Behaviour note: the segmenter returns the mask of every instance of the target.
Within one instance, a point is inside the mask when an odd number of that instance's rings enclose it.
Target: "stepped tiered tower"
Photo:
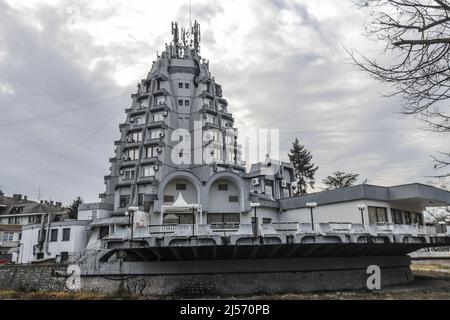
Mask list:
[[[173,40],[155,61],[147,77],[139,83],[137,93],[132,95],[132,106],[126,110],[127,117],[126,122],[120,125],[121,139],[115,142],[116,148],[115,157],[111,159],[111,174],[105,177],[106,192],[100,196],[107,203],[113,204],[116,212],[124,211],[130,206],[142,207],[145,211],[154,210],[158,211],[163,203],[173,203],[176,199],[177,194],[163,195],[162,199],[158,198],[158,188],[174,172],[183,170],[201,181],[207,181],[214,173],[224,170],[230,170],[242,175],[246,170],[241,164],[237,144],[237,131],[234,127],[234,118],[228,111],[228,102],[223,96],[221,84],[216,83],[209,70],[209,62],[200,56],[200,26],[196,21],[191,32],[187,33],[182,27],[180,31],[177,23],[172,24]],[[195,198],[194,192],[187,192],[183,194],[185,201],[195,203],[202,199]],[[195,183],[184,177],[187,182],[183,187],[178,184],[178,191],[188,191]]]

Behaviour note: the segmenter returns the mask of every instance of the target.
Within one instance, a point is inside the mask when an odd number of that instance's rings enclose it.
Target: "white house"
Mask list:
[[[86,230],[89,221],[66,220],[59,222],[53,222],[49,224],[37,224],[24,226],[22,232],[22,238],[20,241],[20,253],[18,259],[18,263],[25,264],[47,260],[55,260],[59,262],[63,262],[67,260],[70,255],[80,252],[87,246],[88,234]]]

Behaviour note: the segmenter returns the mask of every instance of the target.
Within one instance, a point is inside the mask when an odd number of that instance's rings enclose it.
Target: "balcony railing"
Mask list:
[[[435,228],[415,225],[396,225],[388,223],[383,223],[367,225],[341,222],[323,223],[316,223],[313,225],[309,223],[289,222],[275,222],[267,224],[261,224],[258,226],[259,232],[262,236],[285,236],[289,235],[334,236],[342,237],[343,235],[358,236],[365,234],[373,236],[388,237],[398,236],[402,237],[407,236],[417,237],[434,236],[445,236],[442,234],[437,234]],[[193,236],[208,236],[221,235],[237,237],[242,236],[253,236],[253,225],[234,222],[228,223],[215,223],[199,225],[194,224],[179,224],[151,225],[147,228],[135,229],[134,236],[136,238],[174,236],[188,237]],[[129,239],[131,231],[128,228],[120,230],[109,236],[107,240],[118,239]]]

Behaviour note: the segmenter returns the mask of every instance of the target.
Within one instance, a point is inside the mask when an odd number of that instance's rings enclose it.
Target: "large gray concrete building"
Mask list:
[[[173,291],[186,280],[185,275],[196,275],[218,290],[228,293],[251,293],[256,282],[271,292],[280,292],[296,286],[307,286],[322,289],[335,282],[335,287],[346,287],[345,283],[336,283],[337,279],[348,279],[347,287],[360,287],[368,265],[378,264],[384,271],[385,283],[398,283],[410,280],[409,261],[405,254],[425,247],[449,244],[449,233],[425,226],[423,213],[425,207],[450,206],[450,192],[420,184],[386,187],[364,185],[294,197],[290,191],[295,179],[293,167],[288,163],[267,159],[246,169],[239,143],[239,137],[222,88],[209,71],[209,62],[200,56],[200,27],[197,21],[188,34],[176,24],[172,24],[173,40],[157,58],[146,78],[139,82],[137,92],[133,94],[131,106],[126,111],[126,121],[120,125],[121,139],[115,142],[115,156],[110,159],[110,174],[105,177],[106,191],[100,195],[101,202],[82,205],[79,209],[78,221],[86,221],[87,246],[79,252],[73,252],[71,260],[80,265],[83,274],[89,277],[111,275],[139,275],[145,277],[173,277]],[[240,283],[240,288],[228,287],[210,275],[217,275]],[[167,292],[166,282],[152,281],[152,292]],[[31,231],[22,237],[24,245],[31,245],[38,238]],[[317,274],[313,272],[330,272],[335,280],[320,274],[323,285],[315,284]],[[246,274],[264,274],[260,281],[246,279]],[[28,249],[30,262],[35,258]],[[272,275],[277,281],[267,281]]]

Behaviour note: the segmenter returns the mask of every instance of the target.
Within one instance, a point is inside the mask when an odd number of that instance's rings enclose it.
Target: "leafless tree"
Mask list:
[[[437,207],[433,208],[429,208],[424,212],[427,217],[432,221],[436,222],[443,221],[447,221],[450,217],[450,207]],[[439,178],[435,184],[435,186],[445,190],[449,190],[450,192],[450,178]]]
[[[375,79],[388,84],[395,89],[386,96],[399,96],[405,101],[401,110],[404,114],[414,115],[426,122],[430,129],[439,132],[450,133],[450,1],[446,0],[353,0],[360,8],[369,8],[371,13],[366,30],[369,38],[380,40],[386,43],[384,54],[380,60],[368,58],[359,53],[349,52],[358,66],[372,75]],[[434,157],[436,170],[450,167],[450,156],[450,152]],[[450,176],[449,172],[439,177]]]

